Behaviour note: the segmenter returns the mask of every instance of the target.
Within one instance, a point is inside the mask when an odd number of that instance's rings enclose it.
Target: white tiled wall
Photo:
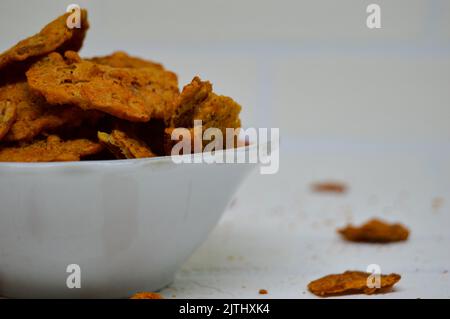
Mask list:
[[[446,41],[447,45],[450,43],[450,1],[446,0],[438,0],[436,6],[436,10],[440,16],[436,25],[436,29],[437,28],[439,32],[437,32],[438,36],[443,36],[438,38],[441,41]]]
[[[450,142],[450,20],[450,0],[340,0],[281,1],[235,0],[147,1],[89,0],[78,1],[43,0],[39,1],[1,0],[0,5],[0,50],[5,49],[21,38],[34,32],[43,24],[64,10],[67,4],[74,2],[89,9],[91,27],[82,54],[89,56],[103,54],[119,49],[163,62],[168,68],[178,71],[181,84],[187,83],[196,74],[212,81],[219,93],[232,96],[243,105],[243,122],[248,126],[275,126],[281,128],[281,135],[287,140],[333,140],[388,143],[395,142],[419,143]],[[370,30],[365,26],[366,6],[371,3],[380,4],[382,11],[382,30]]]
[[[271,104],[275,106],[272,117],[276,126],[283,126],[286,134],[305,139],[310,138],[384,142],[398,142],[405,141],[424,142],[429,141],[450,142],[449,128],[450,76],[450,59],[414,58],[406,58],[402,56],[371,57],[339,56],[316,56],[310,55],[292,58],[276,63],[272,99]]]

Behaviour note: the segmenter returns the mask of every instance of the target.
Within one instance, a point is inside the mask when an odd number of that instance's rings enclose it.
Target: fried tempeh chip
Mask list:
[[[59,53],[52,53],[34,64],[26,73],[29,85],[34,91],[43,95],[49,104],[74,104],[85,110],[93,109],[108,113],[116,117],[134,122],[146,122],[153,118],[164,118],[167,112],[179,94],[177,77],[173,72],[157,70],[149,68],[116,68],[81,59],[74,51],[67,51],[64,59]]]
[[[105,145],[110,152],[114,154],[117,158],[122,159],[127,158],[125,159],[139,158],[154,157],[156,156],[144,142],[136,138],[132,137],[128,135],[125,132],[115,129],[109,134],[102,132],[98,132],[98,137],[100,142]]]
[[[67,25],[67,20],[72,13],[66,13],[48,24],[38,33],[28,38],[21,41],[11,48],[4,52],[0,56],[0,75],[1,69],[18,64],[24,63],[28,60],[42,56],[54,51],[62,52],[69,50],[78,51],[82,46],[85,35],[89,27],[86,10],[82,9],[80,12],[80,28],[69,29]]]
[[[211,83],[207,81],[201,81],[199,77],[195,77],[191,82],[183,88],[182,92],[175,103],[171,118],[167,120],[168,126],[165,130],[164,145],[165,143],[165,151],[168,156],[171,152],[171,149],[176,142],[171,140],[170,137],[175,128],[188,128],[193,137],[194,121],[201,120],[203,132],[209,128],[215,128],[221,131],[223,135],[223,142],[226,143],[226,128],[239,129],[241,125],[239,115],[241,106],[232,99],[225,96],[219,96],[213,92]],[[203,144],[207,144],[211,141],[203,141]],[[237,140],[234,136],[232,140]]]
[[[0,141],[2,140],[4,136],[8,133],[14,122],[16,117],[17,112],[17,108],[15,104],[11,103],[11,101],[7,100],[0,100]]]
[[[57,135],[51,135],[45,140],[33,142],[34,143],[24,146],[0,148],[0,162],[45,162],[68,161],[79,161],[81,157],[96,154],[102,150],[102,146],[99,144],[86,139],[82,139],[66,141],[62,141]]]
[[[73,127],[81,125],[83,118],[90,116],[85,111],[73,106],[63,106],[56,109],[46,104],[45,100],[41,97],[36,96],[31,93],[26,82],[20,82],[0,87],[0,105],[4,104],[13,105],[16,109],[16,117],[10,128],[8,133],[4,136],[4,140],[9,142],[24,141],[28,141],[44,131],[58,128],[62,126]]]
[[[222,130],[226,128],[237,128],[241,125],[239,117],[241,106],[230,98],[225,96],[220,96],[213,93],[211,83],[207,81],[203,81],[198,77],[194,77],[190,84],[186,85],[183,89],[175,104],[173,114],[170,120],[169,126],[173,128],[181,127],[190,128],[194,127],[194,120],[202,120],[202,124],[204,129],[212,127],[217,128]]]
[[[369,294],[385,292],[392,288],[401,278],[399,274],[380,275],[380,283],[379,288],[375,287],[371,288],[368,284],[368,278],[371,284],[374,284],[375,275],[369,273],[358,271],[347,271],[341,274],[332,274],[313,281],[308,284],[308,288],[313,294],[322,297],[351,294],[361,294],[359,293]],[[373,276],[370,279],[369,276]]]
[[[400,224],[390,224],[385,222],[378,219],[372,219],[360,227],[356,227],[349,225],[344,228],[337,230],[346,240],[356,242],[383,243],[403,241],[407,240],[409,235],[409,230],[404,226]]]
[[[151,68],[162,71],[164,70],[164,67],[159,63],[154,62],[142,59],[137,57],[131,56],[126,53],[122,51],[117,51],[110,55],[90,58],[91,59],[86,59],[99,64],[106,65],[113,67],[126,68]]]
[[[153,292],[139,292],[130,297],[130,299],[164,299],[161,294]]]

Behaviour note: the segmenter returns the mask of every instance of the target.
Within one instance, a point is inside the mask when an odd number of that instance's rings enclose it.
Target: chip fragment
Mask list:
[[[81,59],[74,51],[67,51],[64,58],[58,53],[52,53],[34,64],[26,73],[29,85],[36,92],[43,95],[49,104],[71,104],[76,105],[85,110],[94,109],[110,114],[118,118],[136,122],[146,122],[153,118],[164,118],[167,112],[179,94],[176,74],[171,72],[147,68],[116,68]]]
[[[67,27],[67,20],[72,13],[68,12],[49,23],[38,33],[28,38],[21,41],[11,48],[4,52],[0,56],[0,75],[2,72],[1,70],[7,67],[12,67],[16,64],[20,64],[47,54],[54,51],[62,52],[69,50],[78,51],[82,46],[89,24],[87,18],[87,11],[83,9],[80,12],[80,28],[76,28],[71,29]]]
[[[42,97],[36,96],[30,92],[27,82],[20,82],[0,87],[0,105],[7,103],[16,107],[16,117],[10,128],[8,133],[4,136],[4,140],[8,142],[28,141],[44,131],[58,128],[62,126],[75,127],[81,125],[83,120],[93,114],[89,114],[79,108],[72,106],[63,106],[60,108],[54,108],[48,105]]]
[[[170,155],[172,147],[177,143],[170,138],[173,131],[177,128],[187,128],[191,134],[192,142],[199,133],[202,133],[208,129],[218,129],[222,134],[223,144],[226,148],[227,136],[227,128],[233,129],[233,134],[230,139],[236,146],[237,142],[237,135],[234,130],[240,128],[241,124],[239,116],[241,106],[232,99],[228,97],[218,95],[213,92],[211,83],[207,81],[203,81],[198,77],[194,77],[190,84],[186,85],[174,105],[174,109],[171,117],[168,121],[169,125],[165,130],[165,146],[166,154]],[[194,130],[195,121],[201,121],[201,132]],[[211,140],[203,140],[203,136],[199,137],[203,142],[203,146],[211,142]]]
[[[211,83],[207,81],[203,81],[198,77],[194,77],[190,84],[186,85],[174,105],[174,110],[169,126],[175,128],[179,127],[192,128],[194,125],[194,120],[202,120],[203,130],[211,127],[223,130],[226,128],[237,128],[241,125],[239,117],[241,106],[230,98],[225,96],[219,96],[213,92]]]
[[[332,274],[313,281],[308,284],[308,289],[314,294],[321,297],[352,294],[371,294],[375,293],[386,292],[392,288],[401,278],[401,276],[394,273],[387,275],[380,275],[379,287],[376,287],[376,279],[374,274],[358,271],[347,271],[341,274]]]
[[[102,132],[98,132],[98,138],[101,143],[106,146],[108,150],[116,156],[116,158],[122,159],[126,158],[127,159],[139,158],[154,157],[156,156],[146,144],[142,141],[137,138],[130,136],[123,131],[115,129],[109,134]]]
[[[96,154],[102,150],[102,146],[98,143],[85,139],[72,140],[68,141],[62,141],[57,135],[49,135],[46,140],[36,141],[28,145],[11,147],[0,148],[0,162],[45,162],[68,161],[79,161],[81,157]]]
[[[390,224],[381,220],[377,219],[372,219],[360,227],[356,227],[349,225],[344,228],[337,230],[346,240],[356,242],[381,243],[387,243],[394,242],[403,241],[407,240],[409,235],[409,231],[406,227],[401,224]]]
[[[0,141],[2,140],[4,136],[8,133],[14,122],[16,117],[17,112],[17,108],[15,104],[11,103],[11,101],[7,100],[0,100]]]

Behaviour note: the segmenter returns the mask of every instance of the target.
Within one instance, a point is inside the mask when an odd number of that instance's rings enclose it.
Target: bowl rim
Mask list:
[[[107,166],[126,166],[140,164],[151,164],[173,162],[172,155],[167,156],[160,156],[147,158],[129,159],[96,160],[78,161],[54,162],[0,162],[0,169],[9,168],[49,168],[53,167],[64,168],[69,168]],[[248,152],[252,149],[261,147],[267,149],[268,145],[271,144],[268,140],[264,142],[256,143],[250,143],[247,145],[238,147],[231,149],[220,150],[218,151],[219,156],[225,152]],[[210,158],[216,156],[211,152],[201,152],[203,153],[198,153],[182,155],[177,155],[181,158],[198,157],[200,156],[204,158],[205,156]]]

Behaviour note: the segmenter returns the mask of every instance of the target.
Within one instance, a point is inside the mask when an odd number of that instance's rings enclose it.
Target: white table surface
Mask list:
[[[450,298],[450,169],[450,147],[443,145],[415,145],[395,144],[389,145],[333,143],[299,143],[295,145],[284,145],[281,150],[280,172],[274,176],[260,175],[256,172],[245,181],[223,218],[200,249],[191,257],[178,274],[173,284],[161,292],[167,298],[317,298],[305,289],[309,282],[324,275],[351,270],[365,270],[369,264],[379,264],[383,273],[397,272],[403,276],[392,293],[368,296],[358,295],[352,297],[365,298]],[[372,217],[380,217],[390,221],[400,221],[412,230],[408,242],[385,245],[373,244],[359,244],[344,242],[336,233],[336,228],[351,222],[358,224]],[[350,188],[346,195],[312,193],[310,189],[311,183],[330,179],[344,181]],[[265,295],[258,295],[259,289],[267,289],[269,293]]]

